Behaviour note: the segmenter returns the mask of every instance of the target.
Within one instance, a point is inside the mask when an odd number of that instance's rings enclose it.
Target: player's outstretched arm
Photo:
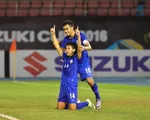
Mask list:
[[[83,51],[81,43],[81,38],[79,28],[77,25],[76,34],[78,38],[77,45],[78,45],[77,48],[77,53],[78,59],[81,59],[82,55],[82,51]]]
[[[50,30],[51,35],[53,44],[60,56],[62,57],[63,53],[63,51],[60,46],[55,34],[55,24]]]

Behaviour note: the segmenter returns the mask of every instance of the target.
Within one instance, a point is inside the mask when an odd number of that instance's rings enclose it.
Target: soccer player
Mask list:
[[[63,69],[61,78],[61,82],[59,95],[57,105],[57,109],[64,109],[68,106],[69,109],[72,110],[81,109],[87,106],[88,106],[93,109],[95,109],[95,107],[93,103],[88,99],[84,102],[77,103],[77,99],[78,93],[77,94],[78,84],[78,75],[77,77],[78,71],[78,62],[80,61],[82,54],[82,50],[80,46],[81,41],[80,40],[80,34],[79,30],[77,30],[78,42],[79,43],[78,46],[79,49],[77,51],[76,45],[76,43],[70,42],[66,43],[66,46],[65,51],[62,50],[57,40],[53,36],[52,39],[53,43],[57,51],[62,58],[63,60]],[[55,25],[54,27],[50,29],[50,31],[51,35],[55,34]],[[77,55],[76,53],[77,52]]]
[[[80,49],[82,49],[83,53],[82,51],[82,56],[81,61],[83,61],[79,63],[79,67],[78,72],[80,74],[81,80],[82,81],[86,80],[87,82],[90,86],[95,95],[96,99],[96,108],[99,109],[101,108],[101,97],[100,97],[97,84],[95,83],[92,77],[92,73],[89,61],[88,51],[92,49],[90,44],[87,39],[87,38],[84,34],[80,32],[81,40],[81,44]],[[66,36],[62,42],[61,41],[61,46],[63,50],[67,47],[66,46],[67,42],[72,42],[76,43],[78,39],[77,35],[76,34],[74,29],[74,25],[73,21],[69,20],[67,20],[63,22],[63,28],[66,35]],[[57,40],[55,33],[54,31],[54,35],[53,33],[52,38]]]

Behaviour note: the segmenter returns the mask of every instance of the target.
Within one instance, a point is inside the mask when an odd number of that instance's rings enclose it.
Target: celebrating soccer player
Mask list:
[[[96,108],[99,109],[101,108],[101,97],[100,97],[97,84],[95,83],[92,77],[92,73],[90,65],[89,60],[88,52],[87,51],[92,49],[90,44],[87,39],[87,38],[84,34],[80,32],[81,42],[80,50],[81,48],[82,50],[82,57],[79,63],[79,67],[78,72],[80,74],[81,80],[82,81],[86,80],[87,82],[90,86],[95,95],[96,99]],[[63,28],[66,35],[66,36],[62,42],[61,41],[61,45],[62,49],[65,49],[68,42],[72,42],[77,43],[78,38],[76,34],[74,29],[74,25],[73,21],[69,20],[67,20],[63,22]],[[52,40],[53,39],[57,40],[55,32],[52,36]]]
[[[77,103],[78,92],[78,75],[77,77],[78,71],[78,63],[82,58],[82,53],[81,42],[80,38],[81,38],[79,29],[78,31],[77,29],[76,31],[78,42],[78,48],[77,50],[76,43],[70,42],[66,43],[65,51],[62,50],[60,46],[58,41],[57,40],[55,36],[54,38],[55,30],[55,24],[54,27],[50,29],[51,36],[53,36],[52,39],[54,45],[57,51],[62,58],[63,60],[63,69],[61,78],[61,82],[59,96],[58,98],[57,109],[64,109],[68,107],[71,110],[81,109],[87,106],[88,106],[93,109],[95,109],[95,107],[93,103],[88,99],[87,98],[86,102],[81,102]]]

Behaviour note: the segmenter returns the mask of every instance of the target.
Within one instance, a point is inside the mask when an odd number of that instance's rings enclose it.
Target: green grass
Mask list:
[[[55,109],[59,90],[59,81],[48,81],[40,82],[42,81],[34,82],[22,82],[0,81],[0,114],[6,114],[17,118],[21,120],[150,120],[150,87],[146,86],[132,86],[128,85],[106,84],[99,84],[99,89],[102,99],[102,110],[92,110],[88,108],[85,108],[79,111],[75,111],[63,110],[62,111]],[[79,82],[79,98],[81,101],[85,101],[85,99],[90,98],[95,103],[95,99],[94,95],[86,82]],[[1,117],[0,117],[0,120],[7,120]]]

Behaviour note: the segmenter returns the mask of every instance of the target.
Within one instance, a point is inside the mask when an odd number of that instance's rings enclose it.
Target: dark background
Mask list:
[[[91,44],[93,49],[105,49],[118,40],[123,39],[131,38],[139,43],[146,49],[150,49],[150,45],[145,44],[144,39],[144,34],[146,34],[149,30],[150,32],[150,17],[87,17],[77,17],[79,16],[73,17],[65,17],[59,16],[61,17],[8,17],[4,17],[0,18],[0,30],[7,30],[11,32],[13,30],[22,30],[20,31],[29,30],[33,30],[37,32],[41,31],[42,30],[49,30],[55,23],[56,27],[56,31],[61,30],[62,30],[62,22],[67,19],[70,19],[74,21],[76,27],[78,24],[82,30],[97,30],[95,29],[102,30],[107,30],[108,32],[108,41],[106,42],[98,42],[92,41]],[[36,42],[32,43],[17,42],[17,49],[54,49],[53,45],[52,45],[51,41],[50,41],[46,43],[42,43],[37,40],[34,41]],[[9,49],[11,42],[0,42],[0,50],[9,50]]]

